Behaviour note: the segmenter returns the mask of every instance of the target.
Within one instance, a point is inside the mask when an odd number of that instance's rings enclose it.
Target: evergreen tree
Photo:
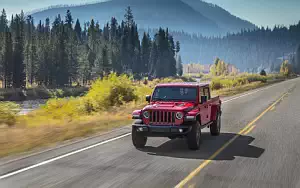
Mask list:
[[[23,11],[20,15],[16,15],[13,22],[15,27],[14,28],[14,35],[15,33],[14,40],[14,45],[13,50],[14,48],[13,56],[14,60],[13,61],[13,87],[16,88],[22,88],[26,86],[26,76],[24,58],[24,28],[25,22],[24,18],[24,14]]]
[[[82,29],[78,18],[76,21],[75,28],[74,28],[77,38],[78,41],[82,41]]]
[[[67,10],[67,12],[65,18],[65,24],[68,29],[72,29],[73,19],[72,15],[70,11],[71,10]]]
[[[179,53],[180,51],[180,42],[178,40],[176,43],[176,53]]]
[[[0,33],[7,32],[8,26],[8,22],[6,12],[4,8],[1,13],[0,20]]]
[[[127,27],[130,28],[133,24],[134,26],[134,19],[132,11],[130,6],[128,6],[126,10],[126,13],[124,17],[125,17],[125,22]]]
[[[177,75],[180,76],[184,75],[183,74],[183,69],[182,60],[180,55],[178,55],[177,58],[176,67],[177,71]]]
[[[118,23],[116,19],[117,18],[112,17],[110,27],[110,40],[113,41],[111,40],[116,40],[118,28]]]
[[[108,57],[108,49],[106,45],[105,44],[102,50],[102,63],[103,71],[104,75],[108,75],[110,73],[111,69],[111,68]]]
[[[150,61],[151,45],[151,40],[149,34],[144,33],[141,46],[141,72],[145,75],[147,75],[149,72],[150,66],[149,68]]]
[[[13,53],[12,34],[9,32],[5,32],[5,42],[4,44],[5,48],[3,48],[3,64],[4,76],[3,74],[4,82],[4,87],[7,88],[12,87],[13,71]]]

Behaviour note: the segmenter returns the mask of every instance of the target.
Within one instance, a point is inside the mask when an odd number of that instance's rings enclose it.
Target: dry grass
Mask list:
[[[112,109],[108,112],[97,113],[92,116],[84,116],[79,119],[75,119],[69,122],[64,122],[60,121],[60,124],[44,122],[44,124],[39,126],[28,126],[24,117],[20,118],[16,126],[12,127],[0,126],[0,157],[3,157],[19,153],[28,152],[34,149],[43,147],[54,146],[58,143],[75,138],[86,137],[98,133],[110,131],[110,130],[121,127],[125,125],[128,125],[132,122],[131,117],[131,112],[139,106],[132,103],[128,105],[120,107],[119,109]]]

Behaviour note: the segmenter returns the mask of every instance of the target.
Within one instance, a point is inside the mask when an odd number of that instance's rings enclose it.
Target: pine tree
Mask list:
[[[67,10],[67,12],[65,18],[65,24],[68,29],[72,29],[73,19],[72,15],[70,11],[71,10]]]
[[[141,72],[145,75],[147,75],[149,72],[150,66],[149,68],[150,61],[151,45],[151,40],[149,34],[144,33],[143,40],[142,38],[141,51],[141,66],[142,64],[141,68]]]
[[[176,49],[174,42],[174,40],[172,36],[169,36],[169,38],[167,34],[166,38],[167,36],[169,41],[169,63],[168,68],[169,66],[169,71],[170,71],[168,76],[175,76],[177,73],[176,65],[176,61],[175,57]],[[180,47],[179,50],[180,52]]]
[[[9,32],[5,32],[5,42],[4,44],[5,48],[3,48],[3,64],[4,76],[3,74],[4,82],[4,87],[7,88],[12,87],[13,71],[13,47],[12,34]]]
[[[110,38],[111,42],[112,40],[116,40],[118,28],[118,23],[116,19],[117,18],[112,17],[111,19],[110,30]]]
[[[1,13],[0,20],[0,33],[6,32],[8,28],[8,22],[6,12],[4,8]]]
[[[129,28],[133,25],[134,25],[134,17],[130,6],[128,6],[126,10],[126,14],[124,15],[125,19],[126,26]]]
[[[26,85],[26,76],[24,60],[24,28],[25,22],[24,18],[24,14],[23,11],[20,15],[16,15],[15,20],[14,18],[15,34],[14,39],[15,37],[14,46],[14,51],[13,55],[14,59],[13,68],[13,87],[16,88],[24,88]]]
[[[82,41],[82,29],[78,18],[76,21],[76,22],[74,30],[76,34],[77,38],[78,41]]]
[[[180,42],[178,40],[176,43],[176,53],[177,55],[180,51]]]
[[[108,75],[110,73],[111,69],[111,68],[108,57],[108,49],[106,45],[105,44],[102,50],[102,66],[104,75]]]
[[[177,74],[178,76],[182,76],[183,74],[183,69],[182,60],[180,55],[178,55],[177,58],[176,64]]]

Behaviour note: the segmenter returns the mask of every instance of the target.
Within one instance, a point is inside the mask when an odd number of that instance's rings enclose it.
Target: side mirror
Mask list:
[[[201,96],[201,100],[202,104],[207,102],[207,96]]]
[[[148,95],[146,96],[146,100],[149,104],[150,103],[151,97],[152,96]]]

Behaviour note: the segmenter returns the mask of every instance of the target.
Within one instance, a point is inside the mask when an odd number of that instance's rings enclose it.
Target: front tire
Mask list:
[[[200,147],[202,139],[200,123],[198,121],[196,122],[192,125],[190,126],[192,126],[192,130],[188,133],[187,137],[187,141],[189,149],[194,150],[198,150]]]
[[[214,121],[210,127],[210,131],[212,136],[218,136],[220,135],[221,125],[221,115],[219,110],[217,113],[217,116],[215,121]]]
[[[145,146],[147,142],[147,137],[144,136],[139,133],[135,127],[132,127],[132,139],[133,145],[137,148],[141,148],[145,147]]]

